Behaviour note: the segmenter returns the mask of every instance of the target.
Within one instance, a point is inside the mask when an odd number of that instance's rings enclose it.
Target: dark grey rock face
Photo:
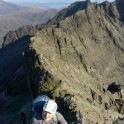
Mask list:
[[[28,36],[33,36],[37,31],[37,30],[36,26],[28,25],[26,26],[24,26],[14,31],[11,31],[6,34],[4,38],[4,42],[2,43],[2,47],[4,47],[10,43],[11,43],[18,40],[23,37]]]

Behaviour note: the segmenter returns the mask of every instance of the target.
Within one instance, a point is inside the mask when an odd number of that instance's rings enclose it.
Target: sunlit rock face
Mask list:
[[[97,3],[88,3],[88,6],[84,9],[80,10],[58,22],[57,25],[53,25],[45,27],[42,31],[38,32],[36,36],[32,38],[32,43],[31,48],[34,49],[39,56],[40,62],[44,64],[45,69],[52,75],[56,78],[62,81],[61,86],[62,90],[67,90],[69,93],[74,95],[72,99],[76,102],[76,110],[81,112],[82,119],[85,124],[97,124],[110,124],[119,122],[121,120],[115,120],[119,118],[123,119],[123,99],[124,95],[123,92],[124,72],[123,68],[124,62],[124,33],[123,16],[118,6],[121,1],[117,1],[112,3],[106,2],[98,5]]]

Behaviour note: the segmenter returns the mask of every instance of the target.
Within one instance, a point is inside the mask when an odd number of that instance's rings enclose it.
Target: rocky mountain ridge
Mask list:
[[[90,1],[88,0],[84,1],[80,1],[73,3],[68,7],[59,12],[57,15],[47,22],[47,24],[56,24],[60,21],[67,17],[72,15],[76,13],[77,11],[84,10],[88,7],[88,4],[90,4]]]
[[[123,66],[124,60],[124,38],[123,40],[124,29],[123,14],[120,5],[123,6],[124,5],[122,0],[117,0],[113,3],[105,2],[101,4],[93,3],[88,2],[88,6],[84,9],[78,9],[70,16],[65,17],[64,18],[62,14],[62,20],[56,21],[51,22],[51,24],[45,25],[43,29],[39,26],[38,28],[43,30],[37,32],[34,37],[31,38],[29,46],[28,47],[28,43],[25,48],[21,47],[20,50],[23,49],[20,53],[20,55],[23,51],[23,60],[24,63],[23,68],[18,68],[9,81],[7,86],[2,93],[4,93],[5,97],[14,97],[15,103],[19,103],[15,100],[19,98],[23,99],[23,105],[20,100],[20,105],[16,104],[21,108],[17,111],[12,105],[8,103],[8,110],[14,114],[10,116],[10,114],[3,106],[2,111],[4,110],[3,118],[2,122],[5,119],[4,114],[8,112],[7,116],[11,118],[5,123],[29,123],[31,118],[31,103],[32,95],[34,96],[45,93],[55,98],[56,98],[59,107],[58,111],[62,112],[69,124],[75,123],[78,124],[84,123],[87,124],[119,124],[123,123],[124,119],[124,106],[123,102],[124,92],[123,86],[124,76]],[[11,53],[7,55],[13,55],[12,53],[18,52],[18,50],[13,51],[13,48],[16,48],[16,44],[11,48]],[[4,41],[5,46],[4,49],[6,49],[11,45]],[[29,41],[27,38],[17,42],[21,43]],[[24,94],[22,96],[21,94],[22,89]],[[29,96],[26,101],[26,96],[30,95]],[[23,75],[27,75],[25,79]],[[18,89],[17,86],[17,79],[18,81]],[[16,43],[15,39],[13,43]],[[72,4],[75,5],[80,5],[78,4]],[[20,81],[20,79],[24,79]],[[17,119],[19,116],[19,120]],[[32,87],[31,89],[30,84]]]
[[[90,124],[111,124],[116,123],[117,120],[121,118],[123,122],[123,96],[124,98],[123,89],[124,74],[123,71],[123,64],[124,52],[123,54],[124,44],[123,34],[124,32],[123,17],[120,10],[118,10],[118,4],[122,1],[118,1],[112,2],[114,3],[105,2],[99,5],[97,3],[93,3],[88,4],[87,8],[83,10],[78,11],[74,14],[62,20],[56,25],[45,27],[42,31],[38,32],[34,38],[32,38],[32,43],[29,50],[35,50],[38,56],[41,63],[48,72],[56,79],[61,80],[61,90],[57,92],[59,92],[57,97],[60,97],[61,91],[67,90],[72,97],[73,101],[72,104],[75,103],[76,105],[76,111],[83,117],[81,123]],[[42,82],[42,78],[39,82],[41,85],[41,91],[43,86]],[[114,85],[112,89],[108,87]],[[69,123],[69,119],[67,118],[67,119]],[[114,89],[114,93],[112,92]]]

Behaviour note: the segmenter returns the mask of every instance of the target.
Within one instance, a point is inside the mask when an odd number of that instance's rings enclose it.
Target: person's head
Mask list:
[[[57,109],[57,105],[55,101],[51,100],[48,101],[48,102],[44,104],[43,109],[43,114],[45,121],[48,121],[52,119],[55,114]]]

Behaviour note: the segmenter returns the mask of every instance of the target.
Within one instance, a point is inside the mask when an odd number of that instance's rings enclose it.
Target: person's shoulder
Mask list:
[[[62,114],[58,112],[56,112],[56,114],[57,118],[60,123],[61,124],[67,124],[67,123]]]
[[[63,120],[64,118],[62,114],[58,112],[56,112],[56,117],[57,115],[58,120]]]
[[[56,115],[61,116],[63,115],[57,111],[56,110]]]
[[[32,119],[32,123],[30,124],[37,124],[37,120],[34,116]]]

